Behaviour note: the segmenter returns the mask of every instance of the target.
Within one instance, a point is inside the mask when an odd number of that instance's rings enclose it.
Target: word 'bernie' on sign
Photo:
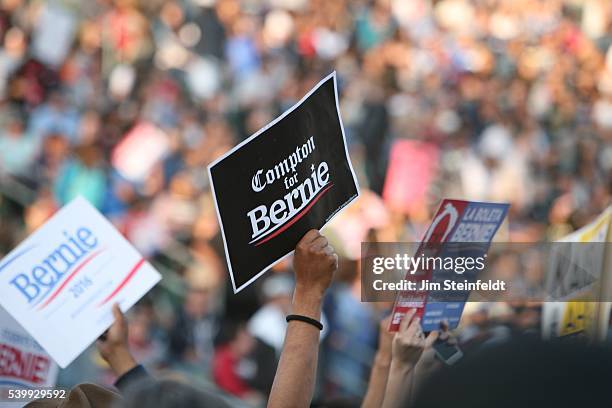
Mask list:
[[[27,272],[16,274],[9,283],[14,287],[31,303],[36,300],[39,302],[59,283],[64,275],[77,267],[82,259],[98,246],[98,240],[91,230],[85,227],[81,227],[72,235],[63,231],[66,241],[58,246],[45,257],[34,265],[28,273]]]
[[[0,377],[8,377],[36,384],[40,384],[44,383],[48,371],[52,363],[49,357],[39,353],[25,351],[7,344],[0,344]]]
[[[312,172],[310,178],[306,178],[301,184],[294,188],[281,199],[274,201],[269,208],[263,204],[256,207],[247,213],[251,223],[253,242],[271,233],[284,224],[286,220],[292,218],[300,212],[306,210],[309,205],[316,201],[318,195],[325,192],[324,187],[329,188],[328,184],[329,180],[328,167],[327,162],[321,162],[315,171],[314,163],[311,167]]]
[[[233,290],[237,293],[252,283],[292,251],[307,231],[322,228],[360,194],[356,179],[349,157],[338,104],[336,76],[334,71],[311,89],[302,99],[271,122],[224,154],[208,166],[209,177]]]

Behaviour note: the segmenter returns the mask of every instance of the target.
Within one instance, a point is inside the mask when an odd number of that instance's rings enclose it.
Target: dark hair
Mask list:
[[[144,407],[167,408],[229,408],[230,406],[226,401],[219,396],[207,391],[196,388],[188,384],[174,380],[161,380],[147,379],[136,384],[129,388],[124,399],[118,408],[137,408]]]
[[[231,320],[227,320],[222,322],[221,326],[218,333],[215,337],[214,342],[215,346],[223,346],[228,344],[235,340],[240,330],[246,327],[246,322],[241,320],[237,321]]]
[[[570,339],[545,342],[534,338],[521,338],[497,346],[484,349],[466,357],[455,366],[439,370],[430,377],[417,392],[413,407],[451,407],[455,408],[466,407],[474,408],[485,407],[574,407],[590,406],[596,402],[599,406],[612,406],[612,395],[610,384],[612,377],[612,351],[609,347],[589,345]]]

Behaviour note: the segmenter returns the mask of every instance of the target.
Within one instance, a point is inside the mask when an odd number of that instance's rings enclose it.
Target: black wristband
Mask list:
[[[306,316],[293,314],[289,314],[291,315],[287,315],[286,319],[287,323],[293,320],[295,320],[307,323],[316,327],[320,330],[323,330],[323,326],[322,323],[315,319]]]

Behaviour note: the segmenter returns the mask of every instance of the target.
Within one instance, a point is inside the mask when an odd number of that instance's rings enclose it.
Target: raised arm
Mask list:
[[[383,408],[399,408],[405,406],[405,403],[411,400],[414,386],[413,382],[415,371],[415,367],[425,349],[431,346],[437,337],[438,333],[433,330],[426,338],[423,333],[419,318],[413,318],[416,310],[412,309],[404,316],[399,329],[394,338],[392,348],[392,360],[384,399]]]
[[[128,344],[128,329],[127,322],[118,305],[114,304],[112,309],[115,320],[108,330],[97,340],[96,345],[101,356],[106,361],[117,378],[115,386],[123,393],[129,385],[137,381],[149,376],[143,367],[136,362],[129,349]]]
[[[387,318],[383,319],[379,326],[379,343],[377,352],[374,359],[367,391],[361,406],[363,408],[378,408],[382,406],[384,398],[389,372],[391,361],[391,351],[394,334],[388,331],[389,323],[391,316],[387,316]]]
[[[126,373],[136,366],[137,364],[130,351],[128,345],[128,329],[126,320],[118,305],[114,304],[112,310],[115,320],[108,330],[100,338],[96,343],[99,353],[108,364],[116,376],[119,377]]]
[[[318,355],[320,330],[314,324],[298,320],[291,320],[288,325],[283,349],[268,403],[268,408],[288,407],[307,408],[310,404],[314,390]],[[320,321],[322,300],[325,292],[331,283],[334,272],[337,268],[338,258],[333,249],[319,232],[311,229],[298,244],[295,250],[293,265],[295,271],[296,283],[292,305],[292,314]]]

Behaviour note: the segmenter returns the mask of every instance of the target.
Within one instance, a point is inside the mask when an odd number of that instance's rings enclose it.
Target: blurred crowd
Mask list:
[[[555,240],[589,222],[610,204],[612,177],[612,3],[607,0],[121,0],[0,0],[0,254],[5,254],[63,205],[82,194],[115,224],[164,276],[162,283],[130,312],[129,340],[135,355],[149,370],[173,370],[257,405],[269,393],[283,341],[293,285],[289,262],[281,263],[254,285],[234,296],[231,291],[206,165],[289,108],[331,70],[338,71],[340,107],[350,154],[364,194],[323,231],[341,256],[340,269],[324,305],[325,318],[317,396],[362,398],[378,340],[378,323],[389,305],[360,303],[358,260],[361,241],[418,241],[442,197],[512,203],[508,222],[497,236],[501,241],[530,242]],[[482,305],[467,310],[460,340],[475,348],[495,338],[538,329],[538,309],[519,304]],[[85,380],[111,383],[110,373],[93,348],[60,374],[60,385],[70,386]]]

